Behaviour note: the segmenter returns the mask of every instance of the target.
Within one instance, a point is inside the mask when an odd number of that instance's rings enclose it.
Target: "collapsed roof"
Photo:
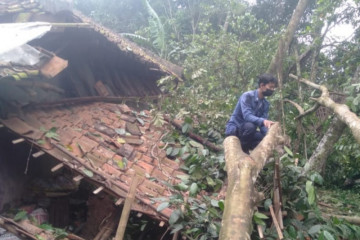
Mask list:
[[[3,84],[1,95],[3,101],[14,103],[24,106],[30,103],[56,100],[71,97],[96,96],[134,96],[138,97],[155,96],[162,93],[155,82],[163,77],[168,76],[181,80],[182,68],[164,60],[148,51],[142,49],[135,44],[106,28],[95,23],[78,12],[65,10],[56,13],[44,12],[39,3],[34,1],[24,1],[7,0],[0,2],[0,23],[47,22],[51,24],[51,30],[42,37],[31,41],[27,43],[47,55],[50,74],[42,74],[43,66],[20,66],[11,62],[6,64],[0,62],[0,74]],[[25,90],[23,86],[30,83],[9,81],[8,78],[17,80],[24,79],[31,80],[32,84],[37,84],[38,88],[31,91]],[[10,89],[17,92],[17,96],[7,96]],[[59,67],[60,61],[64,64]],[[51,4],[46,5],[55,5],[56,1]],[[62,60],[67,61],[65,65]],[[52,70],[55,74],[51,75]]]
[[[136,200],[132,209],[161,220],[167,220],[173,211],[168,207],[159,212],[155,210],[159,204],[151,199],[159,197],[167,197],[172,194],[165,184],[178,182],[177,175],[185,175],[179,169],[179,163],[167,158],[161,139],[169,130],[169,124],[164,124],[160,129],[150,124],[149,112],[140,107],[131,108],[124,104],[119,104],[120,100],[158,97],[161,92],[157,85],[157,79],[168,76],[181,81],[182,69],[141,48],[117,34],[93,22],[78,12],[66,10],[58,11],[52,7],[56,4],[52,1],[47,1],[53,12],[44,11],[38,2],[31,0],[27,1],[5,0],[0,3],[0,23],[41,21],[50,23],[52,29],[39,39],[33,40],[27,43],[46,56],[45,61],[35,65],[19,64],[12,62],[0,63],[0,99],[1,127],[5,127],[18,135],[19,139],[13,139],[13,143],[27,142],[38,151],[32,153],[33,158],[51,156],[59,162],[51,171],[66,167],[74,171],[74,182],[84,178],[99,187],[95,193],[105,191],[118,199],[117,204],[122,204],[128,193],[134,173],[142,177],[137,189]],[[59,101],[61,105],[48,104]],[[98,101],[106,99],[107,103]]]

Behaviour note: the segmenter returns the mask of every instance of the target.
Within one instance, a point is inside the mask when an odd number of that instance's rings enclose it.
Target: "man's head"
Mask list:
[[[263,75],[258,76],[259,94],[260,97],[269,96],[271,96],[276,88],[278,83],[276,78],[272,75],[267,73],[261,74]]]

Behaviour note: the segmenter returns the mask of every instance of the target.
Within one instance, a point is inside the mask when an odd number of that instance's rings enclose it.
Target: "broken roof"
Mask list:
[[[166,124],[161,128],[155,127],[150,122],[149,112],[145,111],[137,112],[124,104],[100,103],[91,103],[72,106],[36,109],[25,112],[22,117],[14,117],[7,119],[1,119],[2,124],[16,133],[34,146],[32,154],[33,158],[50,155],[58,160],[60,164],[53,167],[52,172],[66,166],[74,171],[74,181],[85,177],[101,189],[97,191],[105,190],[118,199],[118,205],[127,196],[134,174],[141,175],[142,179],[137,188],[136,198],[137,200],[132,209],[146,214],[158,219],[168,219],[173,211],[168,207],[159,212],[155,211],[160,203],[153,199],[157,198],[170,197],[172,193],[166,183],[174,184],[180,181],[177,176],[185,175],[179,168],[179,163],[168,158],[163,147],[162,137],[167,134],[170,125]]]
[[[182,73],[182,68],[171,63],[146,50],[142,49],[134,43],[104,27],[94,22],[77,11],[64,10],[59,6],[60,11],[44,11],[44,6],[52,10],[58,1],[52,1],[42,6],[36,1],[30,0],[26,1],[6,0],[0,3],[0,23],[23,22],[30,22],[39,21],[52,23],[52,30],[43,37],[29,43],[33,46],[39,47],[69,62],[69,68],[50,82],[59,87],[65,88],[65,97],[102,96],[154,96],[162,93],[155,82],[164,76],[171,76],[181,81]],[[38,79],[40,74],[32,68],[7,65],[0,64],[0,76],[11,75],[16,79],[20,72],[26,78]],[[34,102],[40,102],[36,98]]]
[[[31,75],[32,68],[17,68],[13,66],[2,66],[3,72],[10,71],[6,75],[12,75],[14,79],[2,79],[2,86],[0,90],[0,99],[4,100],[10,109],[19,109],[32,103],[44,103],[43,108],[29,108],[9,117],[3,115],[2,101],[0,103],[1,123],[20,137],[12,143],[27,141],[38,151],[32,154],[33,158],[51,156],[60,162],[50,170],[55,171],[65,166],[73,171],[75,182],[85,178],[98,187],[94,192],[105,191],[118,199],[116,204],[122,204],[123,199],[127,196],[134,174],[141,175],[142,179],[137,188],[136,202],[131,209],[141,212],[158,219],[168,220],[172,212],[172,208],[166,208],[159,212],[156,210],[160,203],[153,198],[168,197],[173,194],[166,184],[173,184],[180,181],[176,176],[185,174],[179,169],[179,163],[166,157],[161,139],[170,130],[168,124],[158,128],[150,124],[149,112],[132,109],[123,104],[97,102],[103,97],[108,101],[116,100],[118,102],[120,98],[157,96],[162,93],[155,82],[162,77],[171,75],[181,80],[182,69],[156,56],[117,34],[95,23],[78,12],[62,11],[55,14],[43,11],[38,3],[34,1],[5,0],[0,3],[0,22],[48,21],[52,22],[53,30],[40,39],[32,41],[31,45],[45,49],[70,62],[67,69],[52,79],[40,79],[38,72]],[[45,104],[62,99],[63,105]],[[25,72],[19,82],[13,75]]]

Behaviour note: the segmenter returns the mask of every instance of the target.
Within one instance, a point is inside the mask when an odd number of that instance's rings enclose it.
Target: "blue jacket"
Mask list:
[[[268,101],[265,98],[261,99],[258,98],[258,90],[254,90],[243,93],[240,97],[232,115],[231,115],[230,119],[227,124],[226,129],[230,126],[235,126],[239,129],[243,123],[247,122],[251,122],[258,126],[263,134],[266,134],[268,130],[263,124],[263,121],[268,118],[269,107],[270,105]]]

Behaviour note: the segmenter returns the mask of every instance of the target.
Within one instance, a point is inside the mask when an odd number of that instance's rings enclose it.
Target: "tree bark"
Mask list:
[[[261,200],[262,195],[255,191],[254,184],[267,159],[271,156],[275,147],[283,141],[280,124],[277,123],[271,127],[267,135],[257,147],[252,151],[250,155],[245,154],[242,150],[239,138],[232,136],[227,137],[224,141],[225,156],[228,179],[228,185],[225,202],[225,207],[222,220],[222,225],[219,240],[241,240],[250,239],[253,212],[257,201]]]
[[[277,51],[270,64],[267,71],[268,73],[275,74],[277,71],[279,60],[280,59],[285,55],[286,51],[288,51],[290,44],[292,40],[297,27],[298,26],[302,16],[304,13],[307,6],[309,2],[309,0],[300,0],[294,12],[284,35],[279,41],[279,46]]]
[[[325,86],[316,84],[306,79],[301,78],[298,80],[312,87],[321,91],[322,93],[320,97],[319,98],[315,98],[313,99],[321,105],[329,108],[334,111],[337,117],[349,127],[354,137],[359,144],[360,144],[360,120],[355,113],[351,112],[347,105],[343,104],[339,104],[333,101],[329,96],[329,92],[327,88]],[[295,76],[291,74],[290,73],[290,77],[297,79],[299,78]]]
[[[317,147],[308,161],[305,165],[303,171],[304,175],[312,171],[315,171],[321,173],[323,172],[326,161],[328,157],[332,152],[334,144],[338,141],[342,134],[346,126],[347,125],[338,119],[340,118],[335,117],[327,131],[322,138]]]

